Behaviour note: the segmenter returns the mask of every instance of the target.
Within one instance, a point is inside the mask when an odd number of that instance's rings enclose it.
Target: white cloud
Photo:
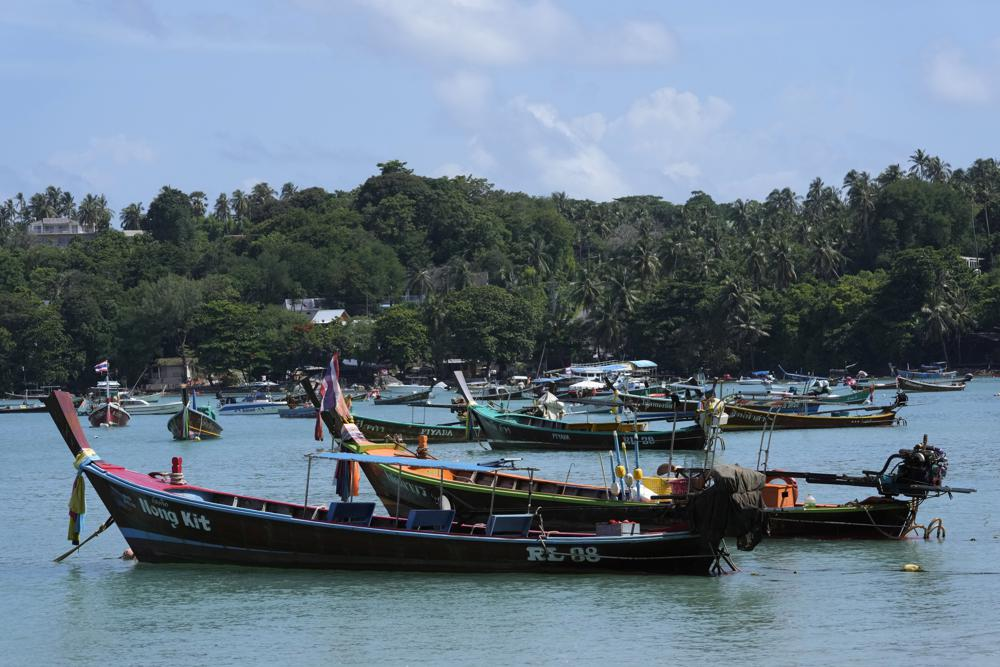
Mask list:
[[[672,32],[660,23],[629,20],[619,27],[613,28],[598,36],[597,43],[590,46],[597,62],[608,62],[639,65],[663,63],[672,61],[677,52],[677,41]]]
[[[626,128],[654,150],[663,150],[678,142],[687,143],[704,136],[720,127],[731,115],[732,110],[728,103],[717,97],[708,97],[704,103],[692,92],[680,92],[670,87],[665,87],[635,101],[621,120]],[[647,143],[652,141],[655,145]]]
[[[955,50],[948,49],[937,52],[931,59],[926,76],[927,85],[934,95],[946,101],[973,104],[987,102],[991,96],[991,88],[989,80],[984,72],[966,62],[963,54]]]
[[[425,0],[419,3],[397,0],[376,0],[362,5],[375,12],[390,46],[402,46],[421,56],[479,66],[511,66],[542,60],[609,65],[662,63],[670,61],[675,55],[676,41],[672,33],[660,23],[631,20],[594,29],[584,26],[571,15],[545,0],[515,2],[506,0]]]
[[[440,80],[435,85],[435,92],[446,108],[462,122],[472,120],[482,114],[487,107],[492,90],[491,80],[486,76],[475,72],[462,71]]]

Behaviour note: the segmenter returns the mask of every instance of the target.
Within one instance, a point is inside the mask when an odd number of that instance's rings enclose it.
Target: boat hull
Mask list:
[[[725,431],[772,429],[807,429],[876,426],[892,426],[897,419],[894,410],[888,410],[876,414],[839,416],[809,415],[782,413],[773,413],[745,408],[733,405],[726,405],[728,423],[720,427]]]
[[[285,403],[269,402],[243,402],[241,403],[232,403],[221,406],[218,411],[220,415],[232,416],[241,415],[261,415],[278,414],[280,410],[287,407]]]
[[[431,390],[429,390],[415,392],[401,395],[375,399],[373,404],[380,405],[394,405],[405,404],[413,402],[422,402],[428,400],[431,394]]]
[[[946,392],[963,391],[967,385],[962,382],[936,383],[918,381],[901,376],[897,378],[898,389],[910,392]]]
[[[219,423],[207,415],[195,409],[184,408],[181,412],[177,412],[167,423],[167,427],[175,439],[183,440],[194,439],[216,438],[220,437],[223,429]],[[186,430],[185,429],[185,414],[187,419]]]
[[[534,448],[568,450],[593,450],[606,451],[614,448],[615,432],[610,430],[598,431],[587,431],[564,427],[566,423],[539,419],[536,423],[541,424],[548,422],[558,425],[553,427],[520,423],[504,418],[502,414],[481,406],[474,406],[470,409],[479,424],[483,434],[493,448]],[[618,434],[618,441],[631,445],[637,439],[640,446],[645,449],[669,449],[673,440],[673,448],[677,450],[700,450],[704,448],[704,434],[700,426],[677,428],[674,434],[670,431],[640,431],[636,433],[623,432]]]
[[[354,422],[369,439],[376,440],[387,440],[396,435],[400,435],[406,440],[414,440],[421,436],[426,436],[429,443],[452,443],[476,441],[478,429],[472,429],[471,433],[468,428],[464,426],[421,424],[398,422],[357,415],[353,415]]]
[[[715,558],[712,548],[702,537],[686,532],[653,534],[625,537],[569,536],[552,535],[522,538],[402,530],[396,527],[369,527],[329,523],[324,520],[296,517],[303,507],[267,501],[269,510],[235,507],[198,498],[215,493],[192,487],[131,481],[137,474],[104,464],[88,462],[83,469],[139,561],[153,563],[196,563],[328,569],[499,572],[579,573],[613,571],[706,575]],[[324,515],[324,506],[306,508],[306,514]],[[383,519],[394,525],[403,520]]]
[[[528,492],[507,488],[508,481],[501,477],[495,489],[491,486],[453,480],[435,481],[432,477],[398,472],[393,466],[361,463],[361,467],[371,485],[390,514],[403,516],[413,509],[438,509],[441,505],[441,494],[445,496],[450,507],[456,510],[456,518],[462,522],[485,523],[491,514],[534,512],[538,509],[547,530],[594,532],[596,523],[615,521],[632,521],[638,523],[644,531],[669,529],[676,530],[686,527],[686,511],[674,504],[629,502],[608,499],[561,496],[555,493]],[[528,483],[523,477],[520,485]]]
[[[105,424],[118,427],[129,425],[130,417],[129,413],[115,404],[111,404],[111,406],[104,405],[95,409],[88,414],[88,420],[93,427],[98,427]]]
[[[873,498],[862,502],[839,505],[818,505],[814,507],[797,506],[764,509],[769,538],[790,538],[795,537],[829,539],[899,539],[908,531],[916,516],[916,505],[910,501],[892,500],[881,498]]]

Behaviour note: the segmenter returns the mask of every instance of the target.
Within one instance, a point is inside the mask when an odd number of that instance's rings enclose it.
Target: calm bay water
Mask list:
[[[915,444],[925,432],[949,454],[949,484],[979,488],[975,495],[927,500],[918,521],[941,517],[948,531],[945,540],[886,542],[765,541],[752,554],[736,553],[741,572],[725,577],[442,575],[399,573],[311,572],[251,568],[147,565],[119,560],[126,544],[114,527],[60,565],[51,560],[71,546],[65,539],[67,503],[74,473],[69,454],[47,414],[0,416],[0,456],[4,477],[0,492],[0,609],[6,624],[0,636],[0,664],[81,665],[164,663],[185,660],[222,665],[285,662],[296,664],[519,664],[707,661],[749,659],[756,663],[825,665],[863,662],[890,665],[951,661],[982,665],[1000,663],[1000,515],[996,510],[1000,501],[1000,380],[976,379],[964,393],[912,395],[904,427],[774,433],[771,467],[850,473],[879,468],[892,451]],[[312,421],[263,416],[222,417],[226,437],[216,442],[176,443],[165,428],[167,416],[138,416],[124,430],[85,429],[92,446],[106,459],[141,471],[168,470],[171,456],[183,455],[187,479],[201,485],[283,499],[302,499],[306,467],[302,455],[315,448]],[[504,452],[541,467],[546,477],[601,481],[596,453]],[[727,434],[722,460],[755,466],[759,434]],[[363,406],[360,411],[400,419],[451,420],[449,411]],[[432,447],[436,456],[481,461],[497,457],[474,444]],[[843,501],[868,495],[863,488],[802,486],[820,501]],[[332,497],[331,469],[315,467],[311,498]],[[98,498],[88,490],[87,536],[108,516]],[[646,451],[642,467],[652,472],[664,456]],[[900,573],[903,563],[919,563],[926,573]],[[374,498],[363,480],[362,495]]]

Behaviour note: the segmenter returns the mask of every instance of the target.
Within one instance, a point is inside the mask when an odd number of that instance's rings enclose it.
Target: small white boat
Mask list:
[[[130,415],[134,416],[139,415],[149,415],[176,414],[183,406],[182,402],[178,401],[174,401],[162,403],[152,403],[140,398],[127,398],[119,401],[119,404],[128,411]]]
[[[276,401],[272,400],[270,394],[256,393],[248,396],[238,401],[222,403],[218,411],[219,415],[247,415],[278,414],[279,410],[284,409],[288,407],[286,401]]]

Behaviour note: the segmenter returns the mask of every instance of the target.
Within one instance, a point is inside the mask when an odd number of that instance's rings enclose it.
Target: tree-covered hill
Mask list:
[[[278,192],[266,183],[215,198],[166,186],[148,204],[130,203],[118,215],[122,229],[146,231],[131,237],[111,228],[112,214],[103,195],[88,194],[79,202],[58,187],[0,202],[0,389],[20,386],[22,375],[34,382],[85,385],[93,380],[92,363],[108,356],[127,378],[135,379],[153,359],[189,350],[209,373],[233,369],[275,375],[301,364],[318,363],[334,347],[350,356],[400,367],[459,358],[510,365],[554,367],[599,356],[647,357],[678,371],[704,366],[718,372],[782,365],[819,371],[853,361],[881,373],[887,364],[946,358],[955,363],[983,363],[993,351],[968,334],[1000,328],[1000,269],[994,269],[1000,235],[992,232],[1000,204],[1000,169],[992,158],[953,171],[938,158],[916,150],[907,168],[892,164],[877,176],[853,170],[834,186],[815,179],[804,195],[777,188],[763,201],[718,202],[700,191],[681,204],[650,195],[601,202],[503,192],[479,177],[429,178],[416,175],[400,160],[381,163],[378,172],[350,192],[284,184]],[[58,216],[72,217],[92,233],[61,248],[36,244],[27,227],[33,220]],[[356,317],[350,326],[312,326],[304,315],[283,309],[284,298],[321,297]],[[983,258],[979,273],[963,257]]]

